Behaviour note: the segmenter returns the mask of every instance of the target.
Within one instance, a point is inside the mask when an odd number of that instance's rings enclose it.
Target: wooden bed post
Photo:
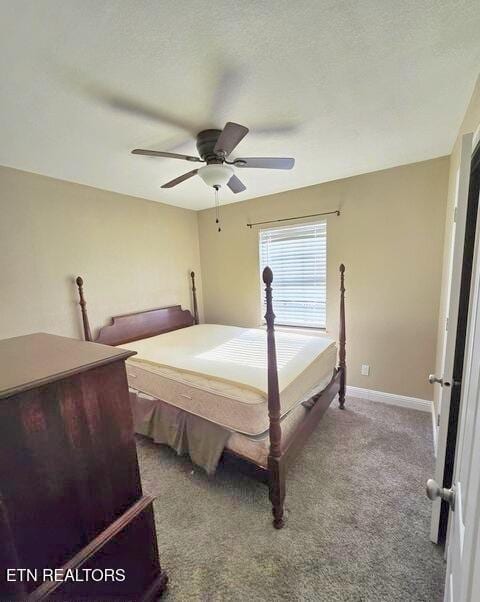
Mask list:
[[[199,324],[198,308],[196,292],[195,279],[195,274],[192,270],[190,274],[192,285],[193,307],[193,312],[195,326]]]
[[[79,302],[81,309],[83,325],[84,333],[84,337],[86,341],[92,341],[93,339],[91,333],[88,316],[86,308],[86,302],[83,293],[83,279],[79,275],[76,279],[76,283],[78,288],[79,296],[80,301]]]
[[[272,512],[274,517],[273,524],[276,529],[284,527],[284,510],[283,506],[285,495],[285,470],[284,465],[281,461],[281,430],[280,421],[281,415],[275,340],[274,325],[275,315],[273,311],[271,284],[273,280],[273,274],[271,268],[267,267],[263,271],[263,280],[265,284],[266,302],[266,312],[265,317],[267,325],[268,391],[268,402],[269,424],[270,447],[268,459],[269,485],[269,497],[272,504]]]
[[[340,379],[339,402],[340,409],[344,409],[346,385],[346,342],[345,319],[345,295],[344,276],[345,268],[344,264],[340,264],[340,318],[339,341],[339,361]]]

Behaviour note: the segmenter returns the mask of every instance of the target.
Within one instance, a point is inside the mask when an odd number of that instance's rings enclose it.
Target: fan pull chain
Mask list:
[[[215,193],[215,212],[216,220],[215,220],[218,227],[218,232],[221,232],[220,221],[220,215],[219,202],[218,195],[219,187],[217,184],[215,187],[214,185]]]

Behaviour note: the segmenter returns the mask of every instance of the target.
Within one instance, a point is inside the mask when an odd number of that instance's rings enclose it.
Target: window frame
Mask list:
[[[325,224],[326,231],[325,238],[326,239],[325,246],[326,259],[325,262],[325,326],[313,326],[281,323],[275,320],[275,326],[279,329],[289,329],[327,332],[328,316],[328,259],[328,220],[324,218],[323,219],[300,222],[294,225],[290,224],[266,227],[259,228],[257,249],[258,251],[258,262],[260,287],[260,304],[261,324],[263,327],[266,323],[264,314],[265,296],[265,286],[263,282],[262,275],[263,268],[261,263],[262,257],[261,249],[262,243],[262,233],[271,230],[275,230],[293,228],[304,226],[313,226],[321,224]],[[273,290],[273,302],[275,311],[275,279],[272,286]]]

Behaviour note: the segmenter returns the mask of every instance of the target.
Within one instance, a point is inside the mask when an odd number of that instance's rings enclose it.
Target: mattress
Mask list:
[[[248,329],[219,325],[203,324],[185,328],[121,346],[137,352],[136,356],[127,360],[127,373],[129,386],[230,430],[249,435],[258,435],[268,430],[267,379],[267,358],[266,331],[262,329]],[[332,338],[283,332],[277,332],[276,337],[281,413],[285,415],[301,402],[315,388],[319,391],[327,385],[333,375],[337,352],[335,342]]]
[[[252,461],[261,466],[267,467],[269,451],[270,451],[270,439],[268,431],[256,436],[250,436],[236,432],[231,433],[226,443],[225,448]],[[301,404],[299,404],[281,420],[282,438],[282,443],[286,442],[299,424],[305,417],[309,410]]]

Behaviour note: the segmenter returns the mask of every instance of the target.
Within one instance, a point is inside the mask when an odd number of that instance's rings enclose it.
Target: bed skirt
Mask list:
[[[175,450],[178,455],[189,455],[193,463],[203,468],[210,475],[214,473],[230,435],[231,431],[204,419],[184,411],[162,401],[136,390],[130,389],[130,396],[135,432],[150,438],[156,443],[165,444]]]
[[[149,437],[156,443],[168,445],[180,455],[189,455],[193,463],[201,467],[210,475],[214,474],[225,448],[241,456],[248,458],[258,465],[267,467],[270,443],[268,431],[257,436],[250,436],[230,430],[185,411],[144,393],[130,388],[130,398],[136,433]],[[296,428],[311,408],[313,399],[298,405],[286,416],[281,421],[283,442],[287,443]]]

